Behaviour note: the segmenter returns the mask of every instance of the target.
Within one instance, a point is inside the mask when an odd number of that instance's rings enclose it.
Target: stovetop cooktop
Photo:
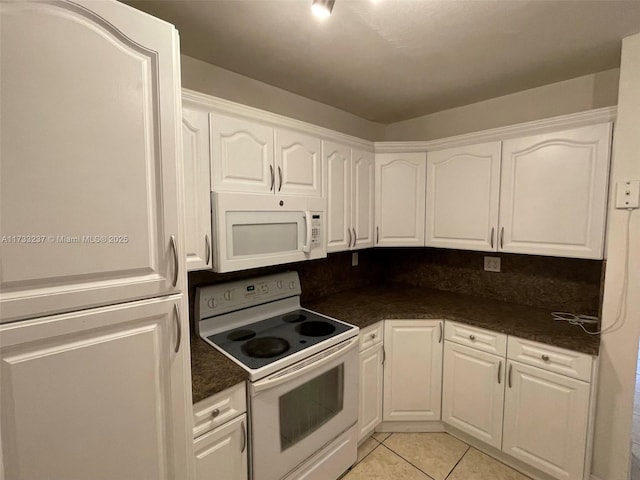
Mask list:
[[[208,336],[207,339],[243,364],[252,369],[258,369],[347,331],[354,327],[304,309],[298,309],[285,314],[276,316],[234,329]]]

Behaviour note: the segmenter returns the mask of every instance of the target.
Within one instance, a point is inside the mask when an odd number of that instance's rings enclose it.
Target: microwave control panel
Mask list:
[[[312,213],[311,218],[311,240],[310,249],[317,249],[322,248],[322,218],[320,213]]]

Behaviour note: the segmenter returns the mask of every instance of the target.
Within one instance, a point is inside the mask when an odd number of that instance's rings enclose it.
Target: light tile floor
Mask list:
[[[364,442],[358,450],[358,462],[345,476],[341,480],[520,480],[530,480],[528,477],[471,447],[447,433],[376,433]]]

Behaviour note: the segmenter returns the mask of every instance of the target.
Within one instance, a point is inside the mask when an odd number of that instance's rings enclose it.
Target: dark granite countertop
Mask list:
[[[191,336],[191,362],[192,384],[192,400],[194,404],[208,397],[224,390],[244,381],[248,378],[248,373],[228,358],[198,337]]]
[[[532,307],[466,295],[399,284],[386,284],[388,285],[357,289],[332,295],[313,301],[303,303],[304,307],[363,328],[384,319],[440,319],[456,321],[474,326],[592,355],[598,355],[600,339],[598,335],[587,335],[577,326],[551,319],[551,311]]]
[[[314,301],[303,302],[304,307],[363,328],[384,319],[440,319],[456,321],[478,327],[592,355],[598,355],[600,339],[598,335],[587,335],[579,327],[570,325],[566,322],[553,321],[549,310],[454,293],[399,284],[362,288],[331,295]],[[199,338],[191,337],[191,355],[193,404],[246,380],[249,376],[244,370]]]

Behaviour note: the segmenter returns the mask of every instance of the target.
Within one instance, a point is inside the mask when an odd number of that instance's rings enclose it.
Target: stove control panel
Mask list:
[[[301,287],[297,272],[284,272],[282,273],[202,287],[196,288],[196,315],[198,320],[278,300],[289,297],[301,295]]]

